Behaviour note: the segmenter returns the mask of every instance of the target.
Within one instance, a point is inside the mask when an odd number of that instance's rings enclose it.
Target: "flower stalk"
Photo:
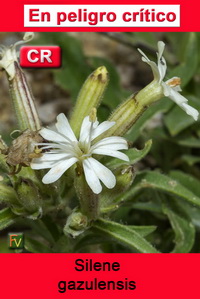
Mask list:
[[[21,178],[21,181],[17,183],[16,188],[16,189],[18,196],[18,200],[20,204],[21,204],[28,214],[28,217],[36,219],[42,215],[42,198],[41,198],[37,188],[33,182],[29,179],[25,178]]]
[[[84,173],[82,168],[79,164],[76,170],[75,184],[74,182],[75,189],[80,203],[80,210],[83,215],[87,216],[89,222],[90,221],[95,220],[98,218],[99,214],[99,200],[98,195],[92,192],[85,179]]]

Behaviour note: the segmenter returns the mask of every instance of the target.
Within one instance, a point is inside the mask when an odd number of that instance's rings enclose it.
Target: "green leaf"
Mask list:
[[[168,112],[164,119],[164,122],[169,131],[171,135],[171,136],[175,136],[182,131],[193,124],[195,121],[192,117],[186,114],[181,108],[176,105]],[[186,96],[189,101],[189,104],[198,110],[200,110],[200,104],[199,99],[198,99],[193,96]]]
[[[171,177],[176,180],[181,184],[186,187],[186,188],[192,192],[197,196],[200,197],[200,187],[199,180],[191,175],[186,173],[184,173],[181,171],[176,170],[172,170],[170,173],[170,177]]]
[[[102,234],[110,237],[115,241],[123,245],[128,247],[134,251],[136,250],[136,251],[144,253],[158,253],[158,251],[137,232],[133,229],[130,227],[114,222],[103,219],[98,219],[93,225],[94,229],[95,228]]]
[[[163,209],[163,211],[167,216],[168,217],[175,235],[175,240],[174,238],[175,246],[173,250],[172,253],[188,253],[192,249],[195,239],[195,229],[193,224],[187,218],[177,214],[168,207],[167,204],[164,204]]]
[[[153,189],[162,191],[179,197],[182,198],[190,203],[200,207],[200,197],[198,196],[193,192],[187,188],[187,184],[186,186],[180,183],[172,177],[161,174],[157,172],[149,171],[145,172],[143,172],[136,176],[136,178],[133,185],[133,188],[131,189],[122,196],[121,196],[119,200],[124,201],[134,197],[136,194],[145,188],[153,188]]]
[[[24,246],[26,250],[32,253],[53,253],[53,251],[47,246],[39,241],[36,240],[27,236],[25,236],[25,242]]]
[[[180,50],[181,48],[180,64],[170,72],[170,77],[180,77],[182,81],[181,85],[182,87],[184,86],[190,81],[194,74],[197,68],[198,64],[199,53],[198,52],[198,43],[196,33],[192,32],[190,32],[184,34],[181,45],[179,45]]]
[[[14,223],[15,223],[15,221],[17,217],[15,214],[13,214],[11,210],[9,209],[11,208],[6,208],[0,211],[0,230],[2,230],[8,227]]]
[[[196,164],[196,163],[200,163],[200,157],[196,156],[188,155],[182,155],[181,158],[182,161],[185,162],[190,166],[192,166]]]
[[[110,243],[110,236],[108,235],[103,235],[91,234],[91,233],[81,238],[75,246],[75,251],[80,251],[83,247],[96,244]],[[126,226],[130,229],[134,230],[134,232],[138,233],[141,237],[145,237],[147,236],[156,230],[157,227],[155,226]]]
[[[54,235],[57,230],[56,224],[55,227],[52,231],[48,228],[51,228],[52,223],[45,220],[49,218],[47,215],[45,218],[44,216],[44,222],[43,219],[39,219],[35,221],[30,220],[28,219],[26,220],[29,225],[33,230],[35,233],[41,236],[51,244],[55,244],[53,243],[55,242]]]
[[[152,145],[152,140],[148,140],[145,144],[144,148],[141,150],[136,149],[138,148],[132,148],[128,150],[125,152],[126,154],[129,158],[130,159],[129,164],[134,164],[136,163],[146,156],[150,150]],[[109,168],[110,167],[116,167],[124,164],[124,162],[119,160],[120,159],[113,159],[107,164]]]
[[[178,136],[177,136],[175,140],[178,145],[179,143],[179,145],[191,148],[200,148],[200,139],[199,137],[195,137],[190,134],[186,134],[188,135]]]
[[[140,236],[145,237],[147,236],[156,230],[157,227],[155,226],[139,226],[129,225],[128,227],[138,233]]]

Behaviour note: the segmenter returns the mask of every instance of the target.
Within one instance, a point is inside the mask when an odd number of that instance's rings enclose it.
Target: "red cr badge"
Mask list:
[[[61,65],[61,48],[58,46],[22,46],[20,50],[20,67],[39,68],[59,68]]]

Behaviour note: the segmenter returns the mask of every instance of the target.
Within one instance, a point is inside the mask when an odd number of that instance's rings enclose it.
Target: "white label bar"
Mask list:
[[[24,27],[180,27],[180,5],[24,5]]]

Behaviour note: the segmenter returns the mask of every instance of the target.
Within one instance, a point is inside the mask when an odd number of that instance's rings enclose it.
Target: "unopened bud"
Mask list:
[[[70,123],[73,130],[76,135],[78,136],[80,131],[81,125],[84,118],[90,114],[93,107],[97,108],[100,103],[103,94],[109,81],[107,69],[103,66],[98,68],[87,78],[87,79],[83,85],[78,96],[76,104],[73,113],[72,112]]]
[[[22,178],[17,187],[16,186],[16,190],[18,195],[18,200],[19,202],[24,208],[27,212],[27,216],[29,216],[29,218],[35,219],[39,217],[41,217],[42,211],[42,200],[39,193],[37,188],[30,179],[26,179]]]
[[[83,233],[88,227],[88,221],[87,216],[83,215],[81,212],[74,210],[72,213],[68,218],[63,230],[64,234],[68,236],[69,235],[73,237],[74,238]]]
[[[0,202],[2,201],[12,205],[13,204],[17,204],[18,202],[18,196],[14,189],[10,186],[9,186],[2,182],[0,182]]]

